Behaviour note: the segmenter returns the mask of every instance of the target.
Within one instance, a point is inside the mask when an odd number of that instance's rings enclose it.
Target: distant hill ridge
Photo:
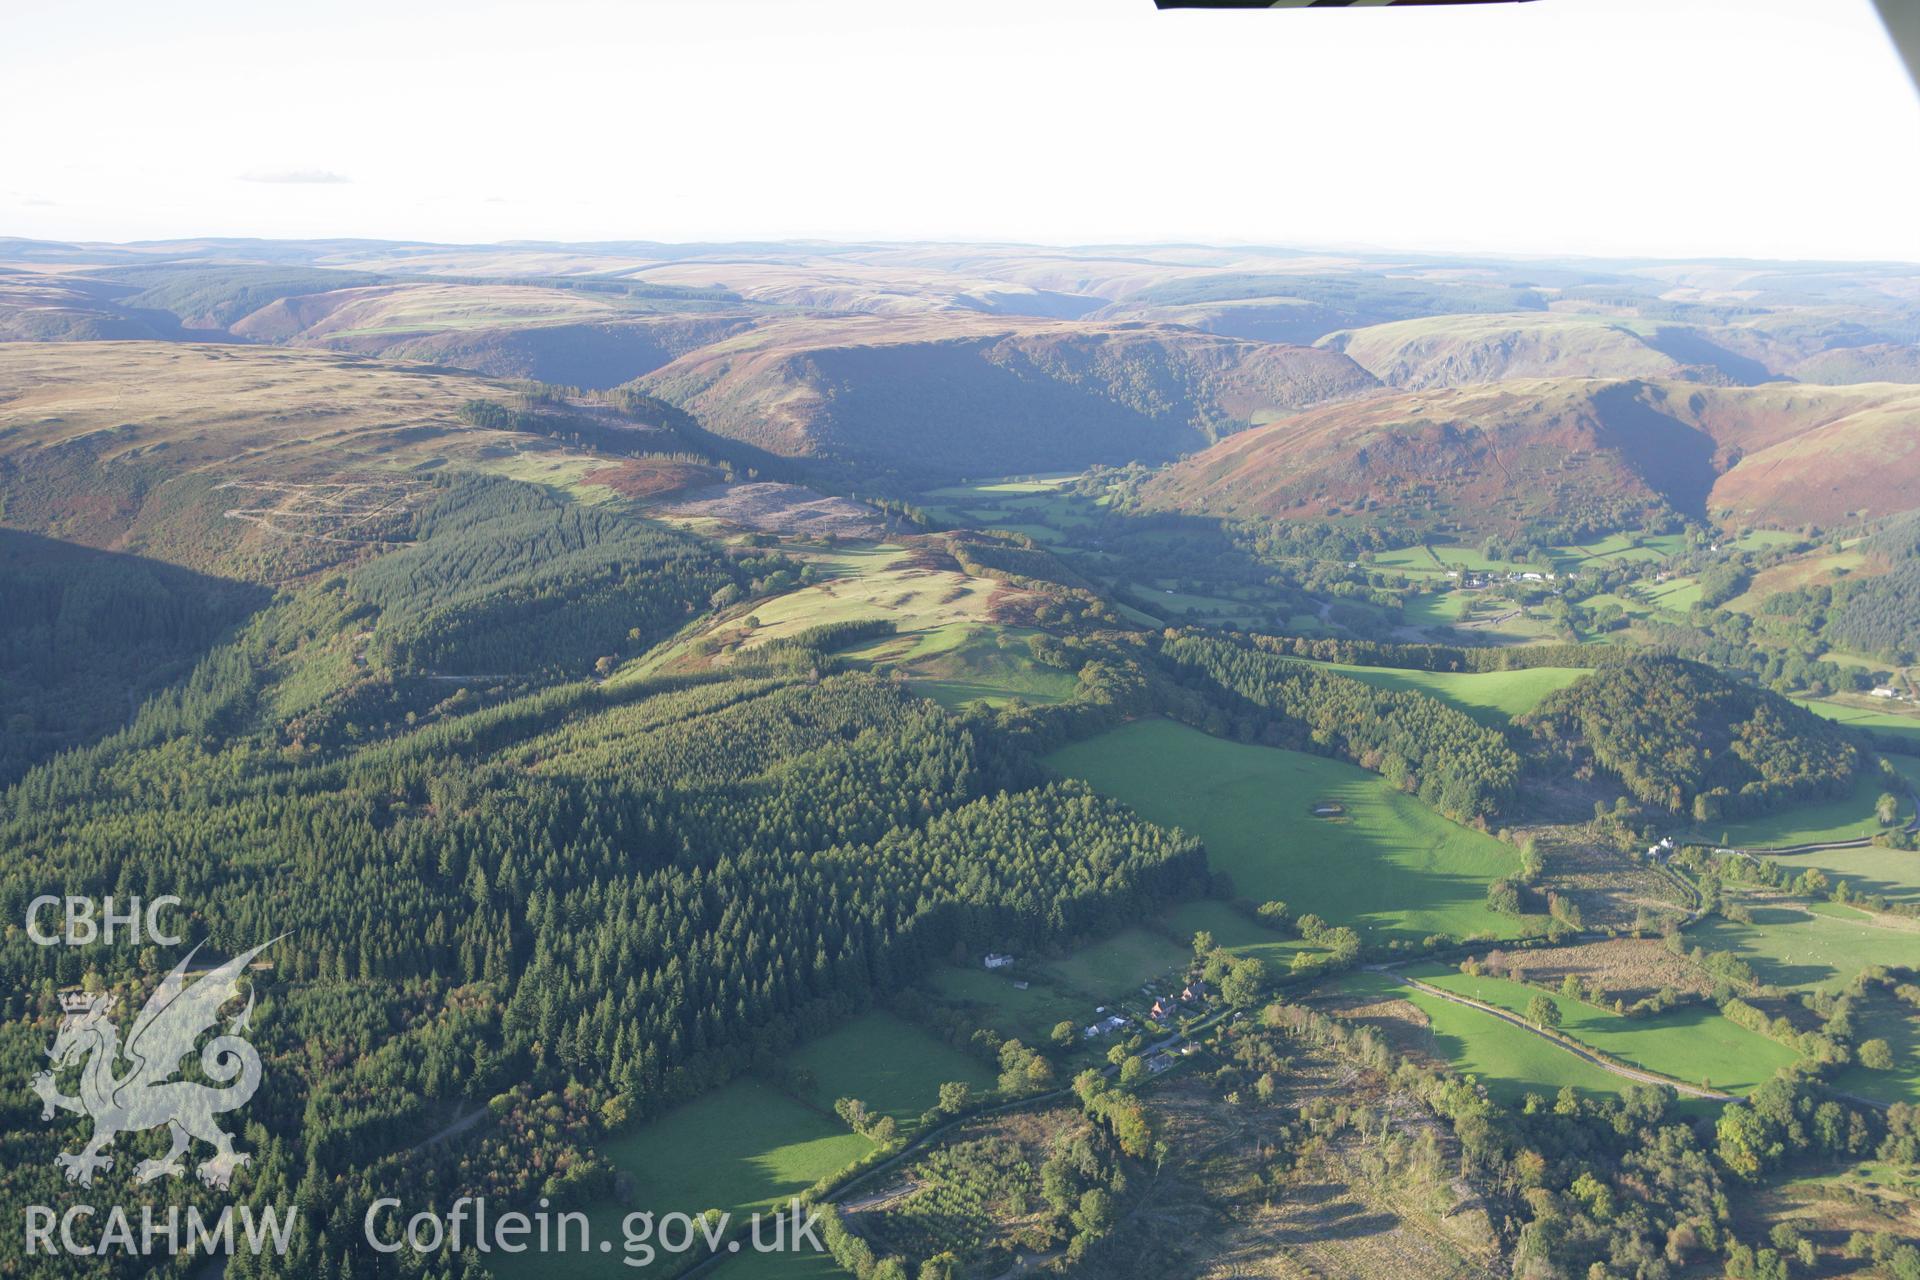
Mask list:
[[[1341,353],[1235,339],[1173,327],[942,317],[936,322],[860,316],[832,321],[778,322],[691,353],[636,382],[638,388],[688,409],[708,429],[784,456],[810,458],[845,467],[879,467],[906,476],[933,479],[1144,460],[1162,462],[1254,425],[1314,404],[1378,391],[1378,381]]]
[[[1781,528],[1920,508],[1920,389],[1877,384],[1840,388],[1771,384],[1754,388],[1704,386],[1653,380],[1554,379],[1517,381],[1392,394],[1315,408],[1222,442],[1157,476],[1144,490],[1148,508],[1230,517],[1311,518],[1360,513],[1390,504],[1399,520],[1501,535],[1558,524],[1571,531],[1648,526],[1672,515],[1718,515]]]

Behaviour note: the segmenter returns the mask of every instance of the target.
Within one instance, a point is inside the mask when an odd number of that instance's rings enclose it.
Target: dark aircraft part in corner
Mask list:
[[[1905,61],[1916,88],[1920,88],[1920,0],[1874,0],[1883,22]]]

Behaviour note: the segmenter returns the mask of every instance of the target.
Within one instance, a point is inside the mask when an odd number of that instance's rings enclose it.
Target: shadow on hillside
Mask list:
[[[1711,368],[1737,385],[1750,386],[1781,379],[1760,362],[1733,352],[1711,341],[1698,331],[1685,328],[1661,328],[1652,337],[1644,339],[1653,349],[1683,364]]]
[[[0,785],[56,752],[89,743],[126,723],[142,699],[180,678],[235,625],[266,603],[271,594],[265,587],[211,576],[140,556],[96,549],[31,533],[0,530],[0,683]]]
[[[1650,487],[1665,495],[1675,508],[1696,518],[1705,515],[1708,496],[1719,475],[1715,462],[1717,447],[1710,435],[1646,402],[1643,383],[1626,383],[1597,390],[1592,400],[1603,413],[1612,442]]]

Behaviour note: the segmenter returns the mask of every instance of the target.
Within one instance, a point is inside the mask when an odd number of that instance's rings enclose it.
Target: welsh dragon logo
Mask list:
[[[247,1030],[254,1005],[250,985],[246,1006],[226,1023],[226,1031],[207,1042],[198,1054],[201,1073],[225,1088],[177,1078],[201,1036],[219,1022],[221,1008],[238,998],[241,975],[271,941],[233,958],[189,983],[188,970],[198,946],[179,962],[148,999],[122,1043],[113,1015],[117,997],[79,995],[62,997],[66,1012],[49,1055],[54,1066],[33,1076],[32,1089],[43,1101],[42,1119],[53,1119],[58,1109],[84,1114],[95,1122],[91,1140],[77,1153],[62,1152],[55,1158],[70,1182],[89,1187],[96,1172],[111,1169],[114,1159],[105,1153],[118,1135],[167,1126],[173,1146],[163,1158],[140,1161],[132,1174],[137,1184],[186,1174],[183,1158],[195,1138],[214,1149],[214,1156],[199,1163],[195,1173],[209,1186],[226,1190],[235,1171],[251,1160],[215,1122],[215,1117],[247,1104],[261,1079],[261,1057],[239,1033]],[[54,1073],[81,1063],[77,1097],[60,1093]]]

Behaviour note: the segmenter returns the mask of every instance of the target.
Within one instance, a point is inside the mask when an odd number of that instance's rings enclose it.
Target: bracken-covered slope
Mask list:
[[[1247,341],[1174,328],[993,319],[924,321],[860,317],[777,323],[695,352],[638,381],[639,388],[690,410],[707,429],[783,456],[814,459],[849,470],[874,469],[929,479],[1169,459],[1245,428],[1314,404],[1377,390],[1374,378],[1339,353]]]
[[[1227,441],[1171,468],[1145,490],[1148,507],[1218,516],[1308,518],[1386,509],[1404,523],[1506,535],[1525,530],[1635,528],[1668,514],[1717,515],[1777,527],[1835,521],[1854,514],[1884,515],[1920,506],[1920,394],[1910,387],[1710,387],[1668,382],[1559,379],[1511,382],[1398,394],[1318,407]]]
[[[1780,526],[1810,522],[1838,522],[1850,516],[1883,516],[1920,507],[1920,387],[1870,384],[1853,389],[1800,388],[1799,393],[1758,387],[1752,400],[1770,413],[1778,396],[1809,407],[1809,428],[1748,454],[1713,486],[1713,509],[1742,522]]]

